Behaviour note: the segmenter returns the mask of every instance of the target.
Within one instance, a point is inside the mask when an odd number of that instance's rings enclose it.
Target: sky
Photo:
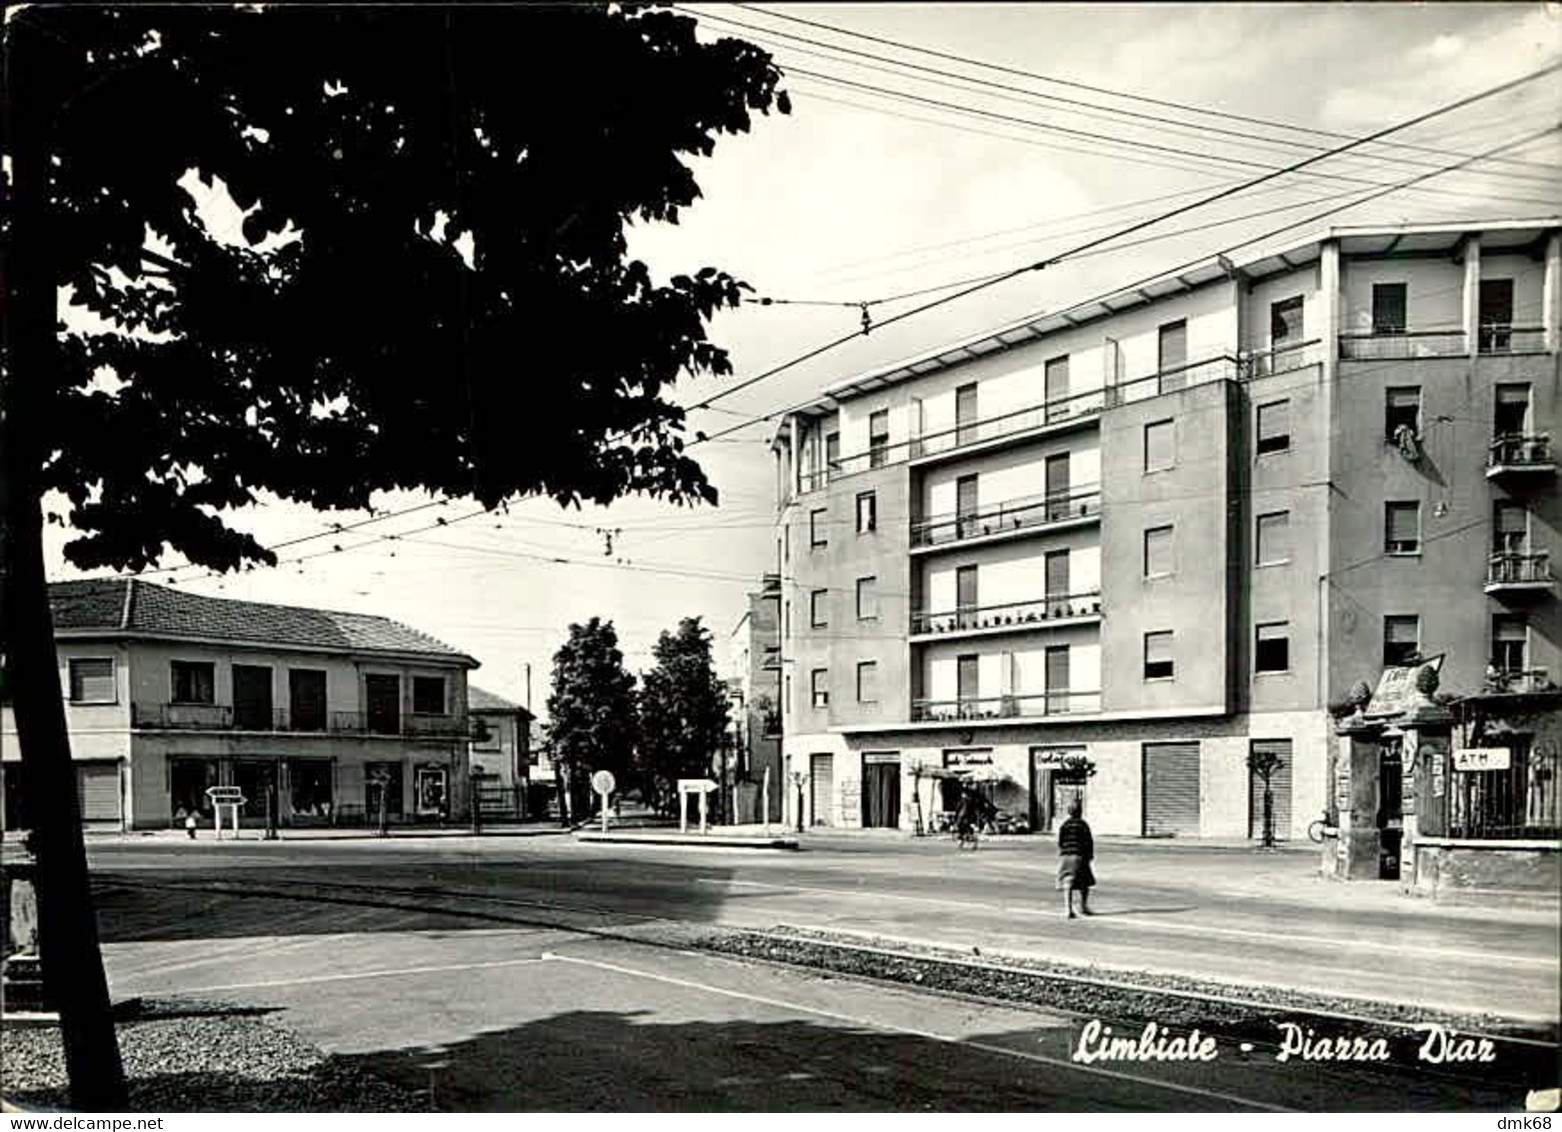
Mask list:
[[[749,304],[715,318],[710,337],[731,353],[733,376],[682,381],[674,396],[689,407],[860,326],[859,302],[880,320],[950,293],[949,284],[1031,263],[1308,156],[1520,76],[1562,58],[1562,6],[1490,4],[958,4],[692,5],[704,35],[744,37],[770,50],[783,70],[794,112],[757,118],[750,134],[719,139],[713,156],[690,160],[703,194],[677,225],[634,225],[629,250],[660,278],[717,265],[781,304]],[[229,517],[278,551],[282,565],[224,577],[183,566],[175,554],[141,577],[209,595],[388,615],[470,653],[482,663],[471,682],[525,704],[542,714],[553,656],[572,623],[595,615],[614,622],[631,671],[649,669],[656,636],[695,615],[713,632],[723,670],[733,660],[728,638],[773,558],[774,472],[767,445],[773,425],[756,420],[859,373],[1256,239],[1374,189],[1557,125],[1562,86],[1555,75],[1393,135],[1400,148],[1371,147],[1318,164],[1315,176],[1290,175],[1168,220],[1085,255],[883,327],[689,415],[689,435],[750,425],[692,449],[721,495],[717,508],[683,509],[640,498],[570,512],[543,498],[515,502],[505,514],[477,515],[474,503],[397,493],[376,500],[378,512],[430,504],[421,511],[351,529],[373,516],[268,503]],[[1562,212],[1562,149],[1556,131],[1476,165],[1268,238],[1293,243],[1329,224],[1551,216]],[[80,577],[60,553],[69,532],[46,531],[51,578]],[[545,421],[516,421],[518,438]]]

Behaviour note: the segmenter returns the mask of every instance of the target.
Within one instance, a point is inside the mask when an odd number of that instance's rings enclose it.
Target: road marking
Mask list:
[[[322,943],[335,942],[351,938],[357,933],[344,932],[326,935],[308,935],[296,937],[261,937],[258,942],[253,942],[254,937],[249,937],[251,945],[246,947],[242,942],[230,948],[198,958],[177,960],[162,964],[154,963],[150,966],[126,972],[116,971],[116,981],[121,978],[127,981],[164,976],[173,972],[206,965],[244,960],[262,954],[270,956]]]
[[[271,980],[179,989],[179,994],[196,994],[326,983],[330,982],[439,973],[459,972],[537,964],[549,961],[549,955],[543,956],[473,963],[377,970],[330,975]]]
[[[1481,951],[1420,947],[1379,941],[1239,929],[1150,920],[1128,914],[1092,917],[1091,924],[1112,927],[1143,927],[1153,930],[1202,936],[1217,935],[1261,940],[1319,944],[1334,948],[1381,951],[1396,954],[1413,954],[1436,959],[1486,960],[1555,969],[1556,957],[1540,957]],[[720,878],[696,878],[697,883],[769,889],[779,891],[906,901],[934,905],[977,909],[1009,915],[1026,915],[1058,920],[1058,913],[1048,910],[858,889],[839,889]]]
[[[983,1042],[870,1020],[843,1013],[714,986],[676,977],[553,952],[542,952],[542,959],[575,964],[755,1003],[785,1010],[816,1015],[867,1029],[910,1035],[945,1044],[955,1045],[1077,1072],[1220,1101],[1243,1107],[1276,1112],[1298,1111],[1220,1092],[1081,1064]]]

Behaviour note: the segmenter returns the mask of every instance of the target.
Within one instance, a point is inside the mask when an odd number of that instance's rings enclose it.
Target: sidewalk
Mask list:
[[[288,842],[362,840],[409,840],[439,838],[531,837],[570,834],[570,830],[549,822],[513,824],[485,824],[477,835],[467,825],[452,825],[441,827],[391,826],[383,838],[373,827],[307,828],[278,828],[276,840]],[[184,829],[157,829],[122,831],[85,831],[88,844],[107,840],[130,842],[143,840],[184,842],[189,840]],[[242,828],[236,840],[247,842],[265,842],[265,830],[258,828]],[[195,840],[202,844],[211,844],[217,840],[211,827],[201,827]],[[233,839],[226,829],[221,840],[225,842]]]

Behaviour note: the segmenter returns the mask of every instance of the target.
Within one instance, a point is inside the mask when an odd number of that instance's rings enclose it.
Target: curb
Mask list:
[[[714,836],[708,835],[609,833],[579,831],[574,834],[575,840],[582,842],[622,844],[635,844],[665,846],[676,845],[696,847],[762,849],[794,851],[799,850],[799,842],[794,838],[766,838]]]

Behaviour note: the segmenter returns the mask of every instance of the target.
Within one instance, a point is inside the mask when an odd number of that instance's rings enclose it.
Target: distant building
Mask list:
[[[461,819],[467,814],[469,725],[467,676],[476,659],[385,617],[213,598],[129,578],[59,582],[48,587],[83,821],[98,827],[155,828],[211,815],[208,787],[237,786],[245,797],[244,824],[263,824],[269,795],[283,827],[376,821],[383,793],[387,820],[398,823]],[[10,706],[0,711],[5,826],[24,827],[29,803]]]
[[[483,801],[485,816],[524,816],[526,812],[526,794],[531,774],[531,723],[535,717],[524,708],[478,687],[468,685],[468,700],[472,729],[470,753],[471,774]]]
[[[781,750],[782,717],[780,707],[782,657],[780,633],[781,588],[779,575],[764,575],[761,589],[748,595],[749,607],[729,635],[729,651],[735,670],[729,686],[735,689],[733,716],[733,741],[736,754],[735,779],[753,786],[747,802],[740,802],[740,820],[780,821],[785,787],[782,777]],[[769,774],[769,815],[762,815],[766,770]]]
[[[1355,684],[1415,655],[1445,654],[1441,687],[1452,695],[1554,688],[1562,661],[1562,631],[1551,559],[1562,514],[1555,450],[1562,273],[1558,219],[1344,228],[1239,262],[1218,256],[839,382],[783,418],[773,441],[778,491],[776,559],[782,582],[784,768],[805,783],[802,818],[815,825],[909,827],[947,812],[956,775],[985,781],[1006,814],[1045,830],[1080,792],[1097,832],[1155,837],[1259,837],[1263,794],[1248,758],[1267,751],[1282,762],[1272,784],[1279,837],[1298,836],[1331,804],[1335,731],[1329,709]],[[1482,827],[1513,837],[1555,835],[1557,747],[1523,733]],[[1404,820],[1389,797],[1374,819],[1390,830]]]

